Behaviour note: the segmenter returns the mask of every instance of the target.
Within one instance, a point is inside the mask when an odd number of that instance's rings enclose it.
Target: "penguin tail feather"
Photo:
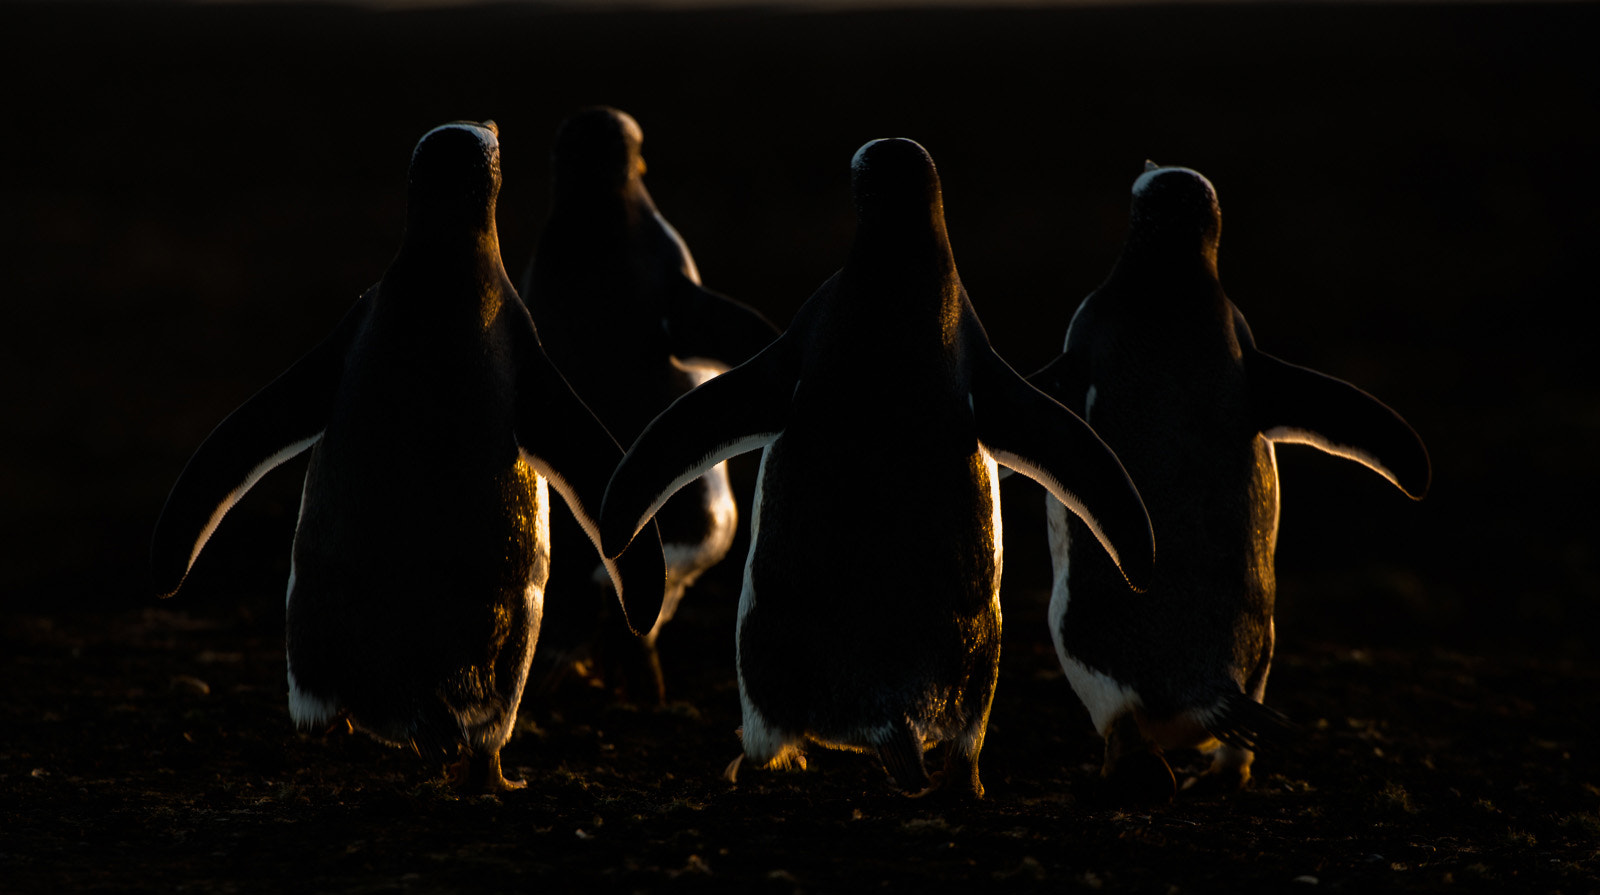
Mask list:
[[[877,753],[889,775],[900,790],[913,795],[920,794],[931,788],[932,782],[925,769],[920,739],[913,731],[909,724],[899,724],[894,726],[885,739],[877,745]]]
[[[1253,751],[1265,747],[1270,749],[1284,745],[1299,732],[1298,726],[1281,712],[1257,702],[1242,693],[1234,693],[1222,698],[1212,712],[1205,726],[1208,732],[1227,745]]]

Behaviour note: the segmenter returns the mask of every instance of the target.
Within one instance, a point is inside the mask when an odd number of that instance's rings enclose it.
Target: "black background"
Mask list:
[[[507,269],[520,276],[548,205],[546,156],[558,121],[580,105],[602,101],[629,110],[645,127],[650,189],[695,252],[706,284],[757,306],[780,324],[841,261],[853,228],[847,190],[849,156],[865,140],[893,134],[919,139],[939,163],[957,265],[998,350],[1025,373],[1052,357],[1077,301],[1105,276],[1122,237],[1129,187],[1145,158],[1198,168],[1217,185],[1224,211],[1221,275],[1267,351],[1360,384],[1405,415],[1431,447],[1435,490],[1416,506],[1363,470],[1296,447],[1282,448],[1284,616],[1363,638],[1479,642],[1582,653],[1596,621],[1592,460],[1600,414],[1587,355],[1596,230],[1596,66],[1589,5],[1191,6],[833,14],[784,11],[577,13],[526,6],[384,13],[334,6],[6,6],[16,47],[4,64],[9,104],[4,176],[3,514],[7,602],[57,607],[139,600],[144,543],[170,482],[209,427],[327,332],[355,295],[380,276],[399,240],[408,152],[421,133],[444,120],[494,118],[502,127],[504,186],[498,218]],[[239,555],[251,580],[283,561],[295,476],[286,472],[234,512],[211,550]],[[1013,552],[1026,550],[1036,492],[1010,485]],[[1039,585],[1044,575],[1032,558],[1008,563],[1008,585]],[[200,571],[228,575],[209,554]]]

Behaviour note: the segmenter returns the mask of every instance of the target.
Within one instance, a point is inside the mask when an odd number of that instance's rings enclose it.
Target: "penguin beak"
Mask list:
[[[1147,173],[1153,171],[1158,170],[1160,166],[1152,160],[1146,159],[1144,166],[1144,172]]]

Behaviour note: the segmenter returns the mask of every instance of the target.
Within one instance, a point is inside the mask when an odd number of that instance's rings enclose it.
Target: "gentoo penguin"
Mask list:
[[[1362,463],[1419,500],[1430,486],[1430,462],[1419,437],[1396,413],[1357,387],[1260,352],[1242,314],[1225,296],[1216,271],[1221,212],[1211,183],[1194,170],[1148,165],[1133,187],[1131,221],[1121,256],[1106,281],[1083,301],[1069,325],[1063,353],[1029,380],[1083,416],[1116,452],[1144,496],[1161,548],[1149,591],[1130,600],[1117,573],[1060,503],[1047,499],[1054,572],[1049,624],[1067,678],[1107,743],[1102,771],[1118,798],[1161,801],[1172,798],[1176,783],[1162,751],[1187,747],[1216,752],[1208,772],[1190,783],[1221,791],[1245,785],[1257,743],[1286,731],[1284,718],[1261,704],[1273,650],[1274,562],[1279,506],[1275,442],[1302,443]]]
[[[610,107],[585,108],[565,121],[558,131],[552,159],[552,209],[521,289],[551,358],[608,429],[626,445],[678,396],[717,374],[750,358],[777,336],[777,329],[753,309],[703,288],[694,262],[682,238],[658,212],[643,181],[642,130],[631,116]],[[660,702],[665,694],[655,642],[689,585],[726,555],[733,540],[738,516],[725,464],[718,464],[687,486],[657,515],[667,559],[668,584],[660,615],[642,640],[628,637],[596,609],[611,605],[603,570],[557,563],[548,588],[558,596],[546,618],[545,641],[535,665],[539,676],[557,673],[595,640],[606,646],[600,659],[608,675],[621,678],[631,692]],[[556,514],[551,535],[559,556],[584,534],[562,514]]]
[[[294,539],[285,605],[290,715],[300,727],[323,728],[342,715],[380,741],[441,758],[464,752],[460,781],[465,788],[488,791],[523,786],[503,779],[498,753],[510,736],[540,623],[549,556],[549,485],[597,536],[593,513],[621,450],[552,365],[501,264],[494,208],[500,184],[498,130],[487,122],[446,124],[423,135],[411,157],[407,215],[402,246],[381,280],[363,295],[328,338],[225,419],[203,443],[177,480],[155,529],[152,551],[154,585],[162,596],[174,593],[226,512],[271,468],[304,451],[311,451]],[[609,570],[631,619],[655,619],[665,577],[659,543],[652,534]]]
[[[804,742],[876,753],[899,789],[917,795],[933,787],[922,760],[925,748],[950,740],[940,781],[981,797],[978,761],[996,681],[1000,643],[1001,518],[997,463],[1034,477],[1079,514],[1134,585],[1143,585],[1154,561],[1151,528],[1138,494],[1113,454],[1078,417],[1026,383],[992,348],[956,272],[946,230],[938,175],[928,152],[909,139],[868,142],[854,157],[851,176],[859,227],[846,262],[804,305],[785,334],[753,359],[684,395],[648,426],[613,474],[600,515],[603,545],[620,550],[675,490],[727,456],[762,448],[736,634],[737,672],[743,711],[743,753],[728,769],[731,780],[744,757],[765,768],[801,763]]]

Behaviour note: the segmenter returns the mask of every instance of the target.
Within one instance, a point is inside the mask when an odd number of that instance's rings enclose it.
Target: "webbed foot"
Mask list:
[[[526,780],[508,780],[503,775],[499,752],[496,750],[490,753],[465,755],[450,766],[447,775],[455,789],[464,794],[490,794],[527,788]]]

